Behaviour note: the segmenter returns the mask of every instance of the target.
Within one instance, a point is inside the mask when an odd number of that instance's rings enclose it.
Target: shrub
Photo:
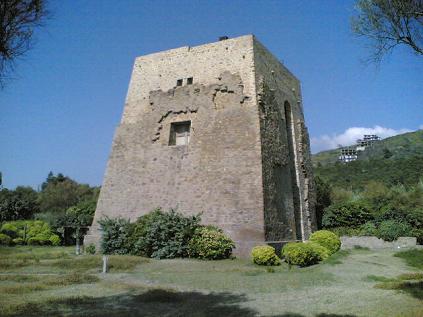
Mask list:
[[[411,236],[418,238],[417,239],[418,244],[423,244],[423,229],[412,229],[411,234]]]
[[[60,244],[60,237],[54,234],[50,226],[45,222],[38,220],[18,220],[4,223],[1,228],[0,231],[4,233],[8,232],[10,237],[13,239],[18,239],[16,244],[23,244],[27,243],[33,245],[56,245]]]
[[[200,216],[192,216],[186,217],[174,210],[168,212],[164,212],[159,208],[150,213],[139,218],[136,223],[131,240],[134,247],[133,254],[143,255],[155,258],[163,258],[186,257],[188,256],[189,243],[196,229],[199,225],[200,220]]]
[[[338,236],[357,236],[361,235],[361,229],[359,228],[340,227],[339,227],[335,227],[337,228],[331,228],[327,230],[330,231],[334,233]]]
[[[88,245],[85,249],[85,252],[88,254],[95,254],[96,252],[96,248],[94,244],[92,244]]]
[[[16,238],[12,240],[13,244],[18,245],[24,245],[25,243],[25,241],[21,238]]]
[[[307,244],[311,245],[314,250],[318,255],[319,256],[319,260],[325,260],[330,257],[330,251],[325,247],[315,242],[309,241],[308,240]]]
[[[130,239],[131,235],[133,231],[133,227],[127,219],[119,218],[113,219],[106,217],[98,221],[100,225],[102,230],[101,249],[103,254],[129,254],[131,250]]]
[[[48,240],[49,240],[52,246],[59,246],[61,241],[60,237],[58,235],[54,234],[50,236]]]
[[[373,217],[366,205],[362,203],[354,201],[353,202],[348,202],[340,203],[332,205],[325,209],[322,222],[324,228],[347,227],[357,227],[373,219]]]
[[[0,234],[0,245],[11,245],[12,241],[12,240],[8,235],[1,233]]]
[[[422,209],[415,209],[410,211],[406,216],[406,221],[414,228],[419,229],[423,229],[423,207],[422,205]]]
[[[281,262],[278,256],[276,255],[275,248],[267,245],[262,245],[264,246],[257,246],[253,248],[251,253],[252,259],[252,260],[255,264],[262,265],[271,266],[276,265],[280,265]]]
[[[409,224],[395,220],[387,220],[381,222],[377,231],[377,237],[381,238],[386,241],[393,241],[398,239],[399,237],[404,236],[411,236],[412,234],[412,228]]]
[[[310,241],[315,242],[328,249],[329,253],[332,254],[336,252],[340,249],[341,243],[340,239],[337,235],[332,232],[325,230],[321,230],[313,233],[310,237]]]
[[[190,257],[194,257],[202,259],[208,259],[212,260],[229,258],[235,245],[233,241],[228,237],[224,234],[222,230],[213,226],[206,226],[204,227],[200,227],[196,229],[194,234],[189,243],[189,248],[188,252]]]
[[[0,233],[7,235],[13,239],[18,237],[18,229],[13,222],[6,222],[1,226]]]
[[[308,266],[313,264],[318,263],[321,258],[317,250],[313,246],[313,245],[309,243],[296,242],[292,242],[285,245],[282,250],[282,255],[285,259],[288,264],[293,265],[297,265],[301,267]]]
[[[39,236],[35,236],[28,239],[27,242],[28,245],[47,245],[51,244],[50,240],[44,236],[42,235],[37,235]]]
[[[366,223],[362,225],[359,229],[360,230],[359,235],[362,236],[375,236],[377,233],[377,229],[376,225],[372,222],[366,222]]]

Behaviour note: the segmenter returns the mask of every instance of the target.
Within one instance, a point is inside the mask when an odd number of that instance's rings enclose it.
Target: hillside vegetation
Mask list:
[[[411,236],[416,237],[419,243],[423,245],[423,131],[417,131],[382,140],[362,153],[358,160],[346,164],[337,161],[337,151],[327,151],[316,155],[314,171],[317,191],[317,201],[316,212],[319,227],[331,230],[340,235],[373,235],[388,241],[394,240],[401,236]]]
[[[364,152],[359,152],[358,160],[383,159],[391,159],[389,160],[404,159],[423,155],[423,130],[419,130],[417,131],[403,134],[384,139],[370,147],[366,148]],[[335,150],[323,151],[312,156],[313,166],[327,165],[336,163],[339,155],[340,149],[333,149]]]
[[[313,156],[314,171],[316,176],[320,177],[334,186],[355,190],[361,189],[370,181],[377,181],[388,185],[396,185],[401,184],[409,186],[417,184],[423,177],[423,130],[399,135],[385,139],[368,148],[359,154],[359,160],[345,164],[337,161],[339,150],[334,150],[321,152]]]

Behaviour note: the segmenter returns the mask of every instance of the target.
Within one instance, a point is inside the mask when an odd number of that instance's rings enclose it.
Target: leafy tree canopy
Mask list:
[[[14,190],[2,189],[0,192],[0,222],[7,221],[25,219],[31,218],[33,214],[39,212],[39,207],[37,199],[37,192],[30,187],[19,186]]]
[[[383,57],[391,52],[397,45],[404,45],[409,48],[419,56],[423,56],[423,0],[358,0],[356,6],[358,15],[352,18],[351,24],[353,32],[360,36],[370,39],[374,49],[369,61],[380,62]]]
[[[0,3],[0,87],[4,86],[5,81],[13,70],[16,59],[24,55],[31,47],[34,31],[37,27],[41,26],[47,15],[46,4],[46,0],[2,0]]]
[[[69,208],[83,201],[96,200],[98,195],[98,189],[93,188],[86,184],[80,184],[68,177],[60,173],[55,176],[51,171],[46,180],[42,185],[38,200],[40,205],[41,212],[58,213],[64,213]]]

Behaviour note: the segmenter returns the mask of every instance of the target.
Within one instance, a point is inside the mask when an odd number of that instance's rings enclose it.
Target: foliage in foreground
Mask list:
[[[139,217],[135,223],[130,223],[130,221],[120,218],[115,219],[105,218],[99,221],[103,231],[103,235],[101,244],[102,252],[106,254],[131,254],[145,256],[154,258],[197,257],[205,259],[218,259],[227,258],[231,255],[234,245],[233,241],[226,237],[220,229],[211,227],[204,227],[200,226],[200,216],[185,216],[173,210],[165,212],[159,208],[143,216]]]
[[[325,248],[329,251],[329,254],[333,254],[339,250],[341,246],[341,242],[339,237],[335,234],[332,232],[325,230],[321,230],[313,233],[310,237],[310,241],[316,243],[321,246]]]
[[[224,234],[222,230],[216,227],[212,226],[201,226],[196,229],[189,243],[189,256],[195,258],[214,260],[221,259],[225,259],[230,257],[232,250],[235,246],[234,242],[228,237]]]
[[[0,233],[9,237],[10,239],[9,244],[4,241],[8,239],[3,239],[0,243],[6,245],[16,244],[18,245],[22,244],[37,245],[51,245],[55,246],[60,245],[61,240],[58,235],[54,234],[50,226],[46,223],[42,221],[24,220],[20,220],[18,221],[6,222],[2,225],[0,229]]]
[[[165,258],[188,257],[189,243],[199,225],[200,220],[200,216],[191,216],[187,217],[173,210],[165,212],[159,208],[152,212],[139,218],[134,226],[134,233],[131,241],[135,248],[135,254],[139,254],[155,258]]]
[[[133,231],[133,227],[128,219],[118,218],[113,219],[106,217],[98,221],[102,230],[101,250],[103,254],[130,254],[132,247],[130,243],[130,239]]]
[[[282,250],[282,255],[287,263],[291,265],[297,265],[303,267],[315,264],[322,260],[323,260],[319,251],[314,248],[312,244],[308,243],[298,242],[292,242],[285,245]]]
[[[400,185],[389,187],[381,183],[372,181],[367,184],[364,191],[354,191],[333,187],[331,196],[332,204],[324,210],[323,221],[323,227],[340,235],[376,236],[387,241],[392,241],[402,236],[407,236],[416,237],[419,243],[423,244],[423,181],[412,187],[407,187]]]
[[[276,255],[275,248],[271,246],[265,245],[261,246],[257,246],[252,249],[251,255],[253,263],[260,265],[272,266],[281,264],[281,262],[278,256]]]

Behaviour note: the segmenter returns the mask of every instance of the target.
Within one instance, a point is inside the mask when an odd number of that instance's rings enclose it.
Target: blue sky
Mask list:
[[[18,62],[15,77],[0,94],[0,170],[3,174],[3,186],[10,188],[20,185],[38,186],[46,178],[48,171],[61,172],[81,182],[97,185],[101,184],[115,128],[120,119],[135,56],[187,45],[193,46],[215,41],[223,34],[232,37],[253,33],[301,80],[305,114],[314,152],[332,147],[337,144],[352,142],[360,132],[376,131],[383,136],[417,129],[423,125],[423,58],[415,56],[407,48],[399,48],[377,68],[361,63],[369,54],[365,40],[356,38],[350,31],[349,20],[354,10],[354,1],[329,0],[325,1],[295,0],[287,1],[124,1],[51,1],[49,6],[52,16],[44,28],[36,32],[37,43],[24,59]]]

